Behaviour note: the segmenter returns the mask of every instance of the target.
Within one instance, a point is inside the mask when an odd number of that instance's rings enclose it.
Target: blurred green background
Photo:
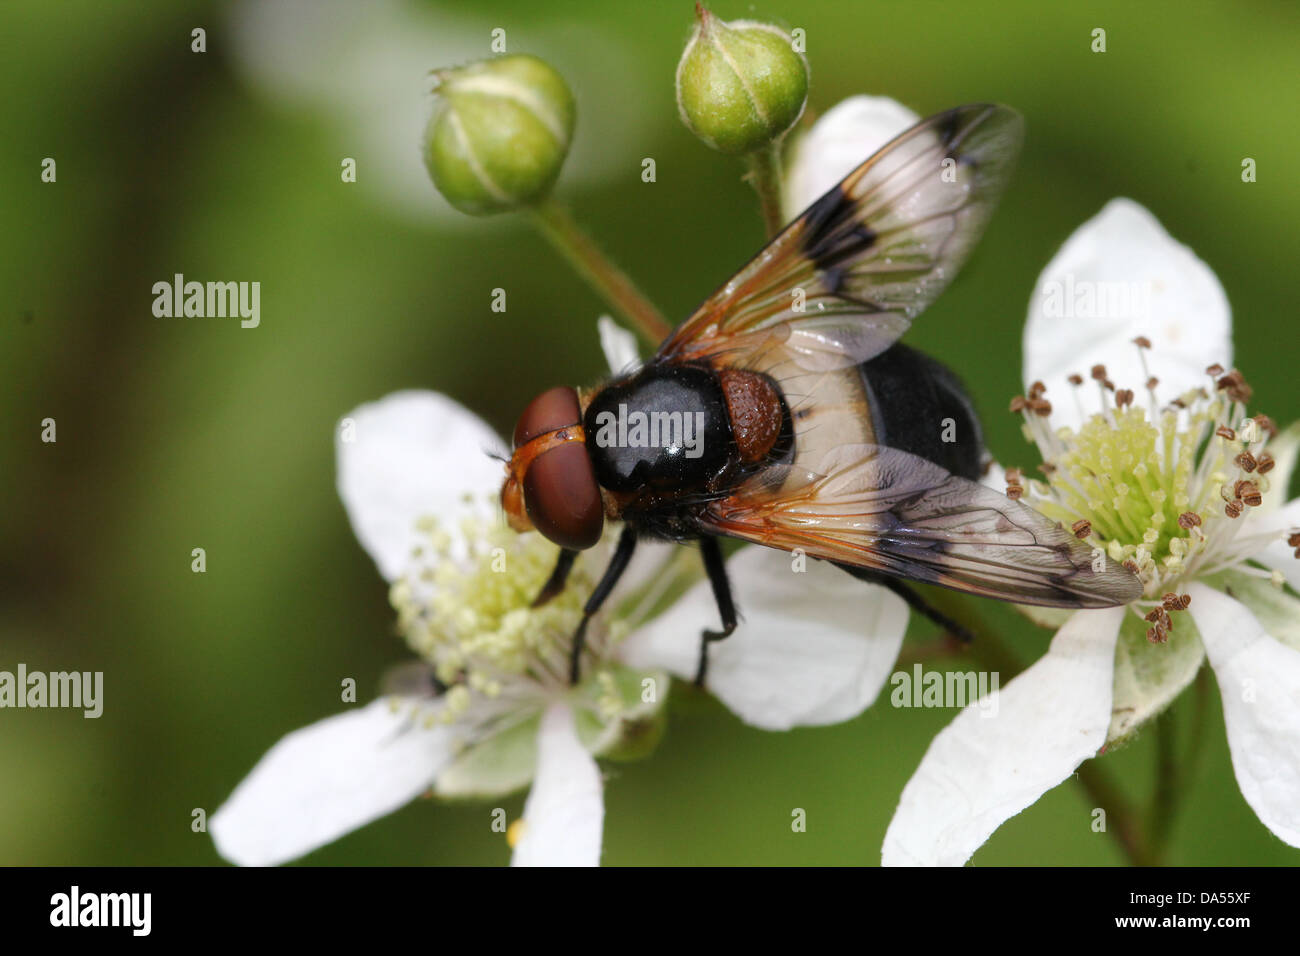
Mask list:
[[[506,28],[510,51],[542,54],[571,79],[580,109],[575,154],[557,193],[670,315],[680,319],[762,243],[762,226],[737,162],[708,152],[676,120],[672,82],[693,4],[478,1],[471,10],[417,3],[78,3],[0,6],[3,233],[0,272],[0,668],[104,670],[105,714],[96,721],[68,711],[0,711],[0,864],[216,864],[210,837],[190,832],[191,809],[213,809],[283,733],[339,710],[339,679],[351,675],[368,698],[386,666],[404,659],[380,578],[354,539],[334,490],[332,427],[354,405],[404,387],[436,388],[474,408],[501,431],[541,387],[601,376],[594,320],[605,308],[518,217],[458,218],[416,173],[427,68],[487,56],[491,28]],[[1035,277],[1066,235],[1116,194],[1136,198],[1217,271],[1235,311],[1237,357],[1262,409],[1284,423],[1300,415],[1295,368],[1296,89],[1300,68],[1300,9],[1292,2],[1047,4],[716,2],[722,17],[754,16],[805,29],[817,110],[857,91],[891,95],[922,114],[976,99],[1006,102],[1026,114],[1029,139],[1018,175],[975,259],[908,339],[958,367],[984,411],[991,448],[1004,460],[1029,459],[1005,400],[1019,390],[1019,332]],[[608,767],[606,863],[874,863],[900,790],[951,711],[874,708],[848,725],[776,735],[748,729],[713,701],[679,688],[664,745],[647,761]],[[1167,861],[1184,864],[1298,864],[1300,855],[1270,835],[1237,793],[1214,691],[1200,766],[1178,811]],[[506,863],[509,849],[489,827],[490,805],[417,803],[307,858],[317,863]],[[1088,797],[1069,782],[996,832],[975,863],[1122,863],[1112,837],[1091,833]],[[233,319],[155,319],[150,286],[173,275],[262,282],[261,327],[243,331]],[[1150,733],[1101,762],[1115,783],[1139,801],[1151,791],[1154,742]],[[1050,636],[992,603],[983,610],[1027,663]],[[1258,183],[1240,182],[1241,157],[1258,160]],[[340,183],[342,157],[358,160],[358,183]],[[507,288],[509,312],[490,312],[490,290]],[[790,832],[791,807],[808,811],[807,833]],[[42,158],[57,159],[57,184],[40,183]],[[57,419],[58,444],[40,443],[43,418]],[[1106,28],[1108,52],[1089,52],[1092,28]],[[190,572],[193,547],[207,549],[207,574]],[[190,52],[193,28],[207,30],[207,53]],[[657,159],[657,183],[640,181],[645,156]],[[523,796],[500,802],[515,818]]]

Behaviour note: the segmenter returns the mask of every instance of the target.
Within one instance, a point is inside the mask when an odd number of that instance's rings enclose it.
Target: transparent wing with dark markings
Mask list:
[[[1107,560],[1094,571],[1092,551],[1063,528],[1036,511],[992,489],[954,475],[926,460],[891,447],[847,444],[826,457],[823,475],[780,466],[764,470],[728,497],[711,504],[702,522],[709,531],[789,551],[800,549],[812,556],[1017,603],[1067,607],[1102,607],[1122,604],[1141,596],[1140,580],[1119,563]]]
[[[774,338],[807,370],[829,370],[865,361],[891,345],[952,280],[980,236],[1010,176],[1022,139],[1022,121],[1018,113],[998,105],[962,106],[923,120],[894,139],[805,211],[671,335],[659,349],[659,359],[689,359],[757,351]]]

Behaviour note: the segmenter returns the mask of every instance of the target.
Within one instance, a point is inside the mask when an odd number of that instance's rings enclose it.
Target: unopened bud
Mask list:
[[[697,4],[697,24],[679,62],[676,79],[677,102],[683,123],[710,147],[728,154],[746,154],[770,145],[788,131],[801,116],[807,98],[808,70],[805,58],[794,50],[791,36],[773,25],[743,20],[724,22]]]
[[[470,215],[483,215],[506,211],[541,200],[549,193],[559,174],[570,145],[575,122],[575,101],[564,79],[544,61],[529,55],[507,55],[455,69],[435,71],[441,103],[425,130],[424,160],[436,187],[453,206]]]

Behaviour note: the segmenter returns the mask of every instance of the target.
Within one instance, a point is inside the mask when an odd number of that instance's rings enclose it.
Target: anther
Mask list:
[[[1144,618],[1147,622],[1168,628],[1172,628],[1172,620],[1167,610],[1162,606],[1157,606],[1147,613]]]
[[[1256,484],[1252,481],[1243,479],[1237,481],[1234,485],[1234,491],[1235,497],[1251,507],[1259,507],[1262,503],[1262,494]]]
[[[1229,441],[1234,441],[1236,438],[1236,434],[1234,430],[1227,426],[1219,426],[1216,430],[1216,435]]]
[[[1268,435],[1269,439],[1277,437],[1278,432],[1277,426],[1268,415],[1261,414],[1255,416],[1254,420],[1259,428]]]
[[[1052,405],[1048,400],[1041,398],[1029,400],[1028,405],[1031,410],[1036,414],[1042,417],[1049,417],[1052,411]]]
[[[1253,391],[1239,371],[1235,369],[1217,380],[1217,387],[1226,392],[1235,401],[1243,403],[1249,401]]]
[[[1072,373],[1067,378],[1067,380],[1070,384],[1075,386],[1082,385],[1084,380],[1082,376],[1076,373]]]
[[[1143,349],[1150,349],[1152,345],[1149,339],[1144,336],[1138,336],[1132,340],[1134,344]]]
[[[1238,467],[1248,474],[1254,472],[1258,466],[1258,460],[1248,451],[1244,451],[1235,458],[1234,460]]]
[[[1024,396],[1016,396],[1011,399],[1009,410],[1014,413],[1022,412],[1026,408],[1028,404]]]
[[[1188,511],[1180,514],[1177,520],[1178,526],[1184,530],[1189,530],[1202,524],[1202,520],[1199,514],[1195,512]]]
[[[1040,381],[1035,381],[1030,386],[1028,390],[1028,398],[1032,400],[1034,399],[1041,398],[1047,389],[1044,383]]]
[[[1093,379],[1099,381],[1105,381],[1107,377],[1105,366],[1101,364],[1092,366],[1090,374]]]
[[[1275,462],[1272,456],[1267,452],[1262,452],[1257,460],[1257,470],[1261,475],[1269,473],[1275,467]]]
[[[1217,378],[1223,375],[1225,370],[1220,364],[1214,363],[1206,368],[1206,373],[1212,377]]]
[[[1116,394],[1115,399],[1117,407],[1122,408],[1132,405],[1134,397],[1134,391],[1127,389],[1120,389]]]
[[[1090,536],[1091,532],[1091,523],[1086,519],[1081,519],[1072,524],[1072,531],[1076,537],[1082,540]]]
[[[1225,512],[1226,516],[1233,519],[1238,518],[1241,514],[1243,509],[1242,502],[1238,500],[1228,501],[1225,505]]]

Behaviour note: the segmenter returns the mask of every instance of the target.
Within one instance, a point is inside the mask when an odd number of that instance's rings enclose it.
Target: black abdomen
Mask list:
[[[927,459],[962,477],[978,481],[982,471],[983,442],[981,429],[972,404],[957,376],[936,360],[904,345],[897,344],[860,366],[878,442]]]

